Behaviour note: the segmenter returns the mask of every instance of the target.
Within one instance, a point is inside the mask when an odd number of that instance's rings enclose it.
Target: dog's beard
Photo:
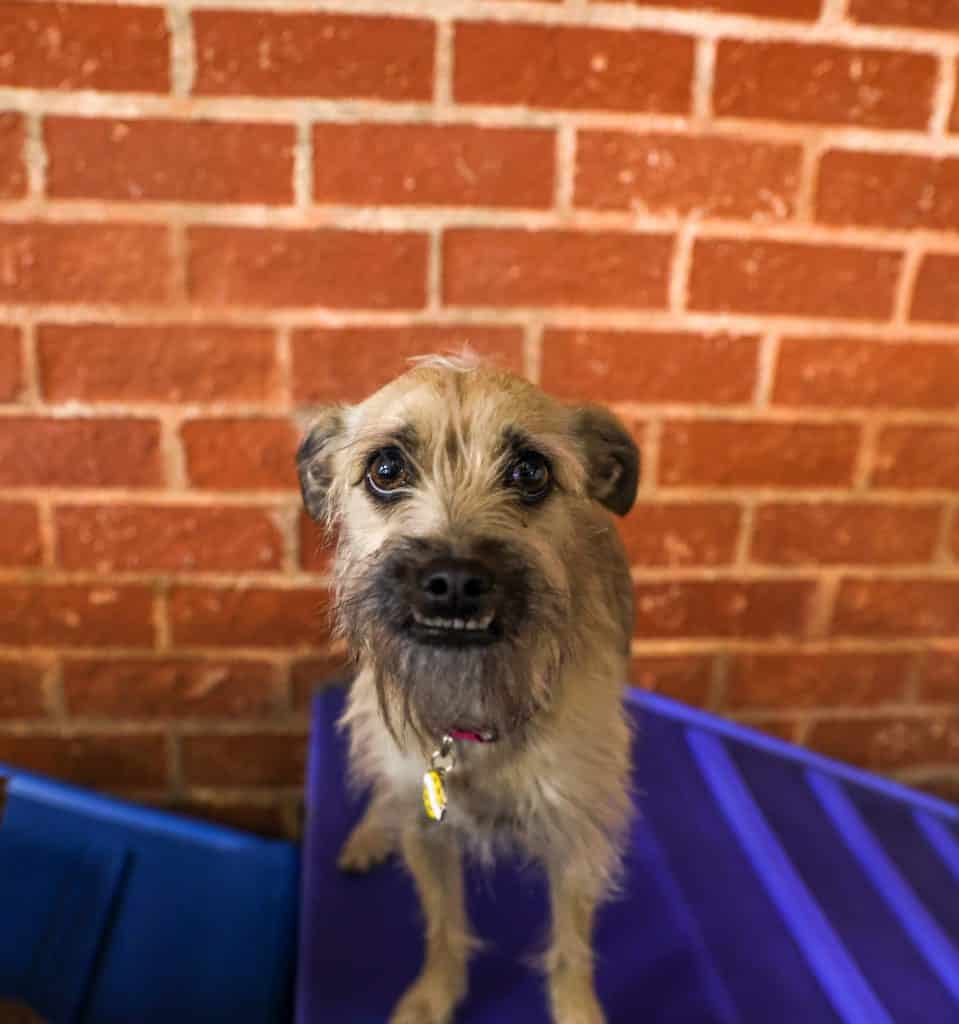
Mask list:
[[[434,742],[453,727],[493,732],[500,740],[520,742],[534,716],[547,706],[568,653],[569,597],[548,584],[541,573],[505,545],[493,541],[486,545],[487,556],[493,556],[504,594],[497,610],[498,638],[492,643],[456,647],[419,642],[408,629],[412,607],[410,593],[402,582],[406,567],[438,548],[417,539],[394,543],[364,563],[352,565],[338,585],[336,612],[338,630],[345,636],[352,656],[372,667],[381,714],[390,732],[401,744],[410,730],[424,746]]]

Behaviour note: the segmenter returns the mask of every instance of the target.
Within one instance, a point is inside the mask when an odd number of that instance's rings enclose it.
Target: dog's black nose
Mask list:
[[[467,619],[473,618],[485,612],[495,583],[492,572],[482,563],[477,560],[446,558],[432,561],[419,573],[419,605],[426,615]]]

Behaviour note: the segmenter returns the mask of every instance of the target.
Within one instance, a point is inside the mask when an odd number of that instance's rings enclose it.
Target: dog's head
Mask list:
[[[396,736],[399,722],[428,742],[454,729],[483,740],[519,735],[536,710],[549,702],[552,685],[566,657],[577,586],[590,570],[583,531],[596,530],[595,502],[624,515],[634,501],[640,464],[635,444],[618,420],[600,407],[563,405],[516,376],[454,359],[428,359],[357,406],[324,408],[299,450],[298,465],[304,501],[310,515],[338,531],[336,618],[354,657],[372,669],[386,723]]]

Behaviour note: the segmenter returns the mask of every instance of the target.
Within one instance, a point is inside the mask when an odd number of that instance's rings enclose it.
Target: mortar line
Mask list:
[[[957,70],[955,57],[941,56],[940,63],[929,122],[929,133],[938,138],[944,138],[948,135],[956,93],[956,84]]]
[[[668,286],[668,306],[673,313],[680,314],[686,310],[692,265],[694,244],[697,236],[697,223],[691,220],[681,225],[673,240],[673,253],[670,262],[670,274]]]
[[[916,242],[906,247],[894,296],[893,322],[905,328],[909,326],[911,308],[917,280],[922,260],[924,248],[921,243]]]
[[[822,157],[826,150],[822,140],[817,138],[808,140],[803,144],[798,184],[795,201],[794,218],[797,222],[815,225],[815,205],[819,171]]]
[[[183,98],[191,96],[196,70],[196,57],[191,14],[191,5],[185,0],[171,0],[166,9],[166,18],[171,40],[170,51],[170,72],[171,92],[173,96]]]
[[[880,428],[879,422],[873,419],[863,422],[854,472],[854,479],[849,491],[856,492],[868,491],[875,464],[877,453]]]
[[[294,204],[299,210],[308,210],[313,202],[313,171],[314,163],[312,119],[305,117],[298,120],[296,124],[296,139],[294,147],[293,184]]]
[[[756,383],[753,396],[753,405],[757,408],[769,408],[774,387],[781,342],[781,336],[775,332],[766,333],[760,340],[758,355],[758,363]]]
[[[710,124],[713,116],[712,99],[714,83],[717,48],[716,38],[705,37],[697,40],[695,52],[693,78],[692,103],[692,124],[700,129]]]
[[[42,386],[36,326],[32,318],[26,318],[20,322],[20,348],[22,365],[21,388],[21,403],[29,407],[39,407],[42,402]]]
[[[556,130],[555,163],[555,208],[560,213],[571,213],[574,207],[574,202],[576,167],[577,135],[575,125],[568,123],[561,123]]]
[[[526,324],[524,331],[523,352],[523,374],[531,381],[538,384],[542,381],[543,331],[543,326],[540,322],[532,320]]]
[[[435,45],[433,79],[433,106],[438,117],[448,113],[453,105],[452,90],[453,86],[454,42],[454,28],[452,20],[446,17],[438,17],[435,23]]]
[[[27,198],[42,203],[46,190],[46,182],[48,162],[44,134],[44,113],[31,110],[25,113],[25,134],[23,155],[27,177]]]

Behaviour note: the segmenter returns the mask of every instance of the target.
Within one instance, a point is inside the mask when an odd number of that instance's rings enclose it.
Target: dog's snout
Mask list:
[[[435,559],[419,573],[419,599],[421,607],[427,614],[465,618],[470,618],[484,611],[495,582],[492,571],[481,562],[470,559]]]

